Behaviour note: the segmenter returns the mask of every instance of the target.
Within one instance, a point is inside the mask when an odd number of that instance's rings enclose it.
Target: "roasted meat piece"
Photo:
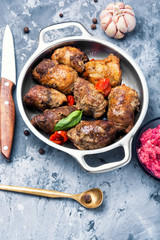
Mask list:
[[[88,116],[93,116],[94,118],[98,118],[102,116],[105,112],[106,106],[107,106],[107,102],[104,97],[102,93],[95,89],[94,85],[88,81],[82,78],[78,78],[74,85],[74,96],[77,108],[84,111],[84,114]]]
[[[120,63],[120,59],[117,57],[111,54],[106,59],[102,60],[94,60],[90,61],[85,64],[85,71],[83,75],[83,77],[87,79],[94,84],[95,84],[101,79],[108,78],[110,79],[111,87],[114,87],[120,85],[121,81],[121,74]]]
[[[55,108],[60,106],[65,102],[67,102],[67,99],[65,95],[58,91],[54,89],[39,85],[34,85],[24,97],[23,99],[25,103],[29,106],[38,110],[43,111],[46,109]]]
[[[43,59],[34,69],[32,72],[32,76],[38,81],[43,77],[43,75],[45,76],[49,69],[55,67],[57,64],[58,66],[58,61],[49,59]]]
[[[68,130],[67,134],[69,138],[73,143],[76,147],[82,150],[96,149],[104,147],[112,143],[113,140],[115,139],[117,130],[114,126],[113,122],[108,121],[104,120],[98,120],[94,121],[82,121],[75,127],[69,130]]]
[[[124,133],[128,133],[132,128],[134,125],[134,114],[136,109],[137,111],[140,104],[139,99],[137,92],[124,84],[120,86],[118,86],[112,89],[109,95],[108,102],[108,111],[107,116],[108,120],[113,121],[118,131],[123,131]]]
[[[59,48],[56,50],[54,52],[51,57],[51,59],[56,60],[60,63],[63,64],[68,65],[74,68],[77,72],[82,73],[84,71],[85,65],[86,62],[89,61],[89,60],[86,54],[80,50],[74,47],[66,46],[68,47]]]
[[[46,59],[43,60],[43,61],[39,63],[35,69],[33,71],[33,76],[39,83],[48,87],[54,88],[65,94],[70,94],[73,90],[73,86],[78,77],[78,73],[71,67],[67,65],[59,65],[55,64],[55,66],[51,67],[49,66],[47,69],[46,64]],[[55,60],[49,60],[54,62],[58,62]],[[43,69],[43,65],[45,65],[45,66]],[[43,71],[41,70],[42,68],[43,70]]]
[[[40,129],[46,133],[52,133],[54,132],[54,128],[57,123],[63,118],[67,117],[70,113],[77,110],[78,109],[74,106],[63,106],[53,109],[45,110],[42,114],[34,116],[31,120],[32,125],[37,128]]]

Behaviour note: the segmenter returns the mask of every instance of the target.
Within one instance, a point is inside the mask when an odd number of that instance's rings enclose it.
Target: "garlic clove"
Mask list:
[[[130,7],[132,6],[126,5],[125,5],[125,9],[129,9],[133,11],[134,10]]]
[[[100,13],[99,17],[100,21],[109,13],[105,10],[104,10]]]
[[[114,37],[117,31],[117,29],[115,23],[112,21],[108,26],[106,30],[105,31],[106,34],[110,37]]]
[[[115,24],[117,23],[119,19],[119,15],[113,15],[112,21],[113,20]]]
[[[113,37],[116,39],[120,39],[124,37],[124,34],[119,31],[117,31],[116,35]]]
[[[136,25],[136,21],[135,17],[129,14],[125,13],[124,17],[128,30],[127,29],[128,32],[132,31],[135,27]]]
[[[135,16],[134,11],[130,9],[124,9],[124,12],[132,15],[133,16]]]
[[[119,9],[124,9],[125,8],[125,4],[121,2],[116,2],[115,5],[115,7],[119,7]]]
[[[112,19],[111,14],[107,14],[109,15],[103,18],[102,19],[100,23],[102,30],[105,31],[108,26],[112,21]]]
[[[119,19],[117,23],[117,27],[120,32],[125,33],[126,33],[128,29],[125,21],[123,16],[122,16],[120,17],[119,18]]]
[[[107,10],[103,10],[100,14],[99,16],[100,20],[101,21],[104,17],[108,16],[108,15],[112,17],[111,12],[110,14]]]

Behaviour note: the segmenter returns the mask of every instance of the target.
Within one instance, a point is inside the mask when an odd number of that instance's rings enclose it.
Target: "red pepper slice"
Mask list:
[[[95,61],[95,59],[91,59],[90,61]]]
[[[62,145],[68,140],[67,133],[67,131],[56,131],[55,133],[50,136],[49,140],[52,141],[57,144]]]
[[[111,86],[110,81],[107,77],[106,79],[102,79],[98,81],[95,85],[95,89],[96,89],[102,93],[105,97],[109,94],[111,90]]]
[[[74,105],[75,101],[73,96],[71,95],[67,95],[68,105]]]

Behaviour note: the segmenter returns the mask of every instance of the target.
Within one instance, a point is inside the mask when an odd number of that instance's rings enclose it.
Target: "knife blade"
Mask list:
[[[3,40],[2,55],[1,77],[0,90],[0,139],[1,153],[8,161],[10,156],[12,145],[14,131],[15,119],[15,107],[12,95],[12,91],[13,87],[16,83],[16,76],[15,57],[14,48],[13,37],[10,29],[8,25],[7,25],[5,29]]]

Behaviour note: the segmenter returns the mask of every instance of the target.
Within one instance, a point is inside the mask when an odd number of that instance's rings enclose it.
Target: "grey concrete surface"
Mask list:
[[[4,158],[0,155],[0,183],[3,184],[50,189],[72,193],[77,193],[93,187],[100,187],[104,193],[104,201],[101,207],[94,210],[88,210],[82,207],[77,203],[71,200],[59,200],[0,191],[0,240],[160,240],[160,182],[149,176],[141,169],[133,153],[132,161],[126,166],[122,168],[111,172],[100,174],[91,174],[84,172],[76,161],[70,156],[66,154],[48,146],[33,135],[25,136],[23,132],[27,127],[22,119],[17,106],[16,93],[16,87],[13,94],[16,107],[16,122],[13,146],[11,156],[11,162],[7,163]],[[98,17],[100,12],[110,1],[100,0],[97,3],[92,0],[25,0],[21,1],[15,0],[0,0],[0,62],[2,55],[2,42],[5,25],[9,25],[13,33],[15,44],[17,72],[17,79],[25,63],[37,48],[39,31],[43,28],[55,23],[72,20],[81,22],[94,36],[111,42],[117,45],[130,54],[135,60],[142,70],[146,78],[148,84],[150,97],[148,111],[144,122],[159,116],[160,102],[160,34],[159,28],[160,18],[160,2],[156,0],[147,1],[143,0],[139,1],[126,0],[125,3],[131,5],[135,11],[137,23],[136,29],[121,40],[110,39],[103,33],[98,22],[96,31],[91,30],[92,18]],[[123,152],[115,149],[114,152],[101,154],[89,158],[104,162],[108,157],[112,160],[122,158]],[[30,30],[30,34],[23,34],[23,27],[28,26]],[[42,147],[45,151],[44,155],[39,154],[38,149]],[[59,18],[59,13],[63,13],[63,18]],[[71,30],[68,30],[65,34],[71,34]]]

